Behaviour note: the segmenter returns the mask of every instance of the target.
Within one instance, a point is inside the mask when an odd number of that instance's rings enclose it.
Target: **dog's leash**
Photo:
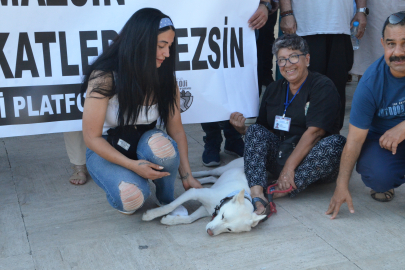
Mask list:
[[[267,190],[267,197],[269,204],[271,213],[266,217],[269,218],[273,213],[277,213],[276,205],[275,204],[273,200],[273,194],[276,193],[284,193],[292,191],[293,186],[290,186],[290,188],[286,190],[277,190],[275,189],[278,184],[279,183],[275,183],[275,184],[268,186]]]
[[[273,213],[277,213],[276,206],[274,202],[273,201],[273,194],[276,193],[284,193],[289,192],[293,189],[291,185],[290,188],[286,190],[275,190],[275,189],[278,184],[276,183],[277,184],[270,185],[267,189],[267,195],[271,212],[267,217],[266,219],[270,217]],[[220,201],[220,204],[216,206],[212,215],[212,220],[216,217],[219,211],[223,205],[231,200],[235,195],[231,196],[228,196],[224,198]],[[249,200],[250,201],[252,200],[245,195],[244,198]]]

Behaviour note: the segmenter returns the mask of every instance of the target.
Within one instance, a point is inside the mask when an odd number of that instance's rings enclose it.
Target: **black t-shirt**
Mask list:
[[[332,81],[324,75],[309,71],[307,79],[301,89],[287,109],[285,116],[291,118],[290,131],[283,135],[302,135],[308,127],[316,127],[321,128],[326,131],[326,136],[333,134],[339,134],[339,124],[340,98],[336,88]],[[270,84],[264,93],[260,107],[259,114],[256,123],[260,124],[277,135],[280,135],[280,131],[273,128],[276,115],[282,116],[284,111],[284,104],[286,100],[286,94],[288,82],[283,78]],[[290,101],[293,96],[290,89],[289,96]]]

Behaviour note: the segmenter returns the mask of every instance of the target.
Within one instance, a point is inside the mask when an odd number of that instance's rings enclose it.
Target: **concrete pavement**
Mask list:
[[[224,234],[211,238],[204,230],[210,218],[204,218],[190,225],[170,226],[161,225],[158,219],[150,222],[143,222],[140,217],[145,210],[154,206],[153,200],[149,199],[142,209],[131,216],[122,215],[110,207],[102,190],[91,180],[85,186],[73,186],[67,181],[71,173],[62,134],[43,135],[0,139],[0,270],[29,269],[231,269],[393,269],[405,269],[405,187],[397,188],[394,200],[388,203],[381,203],[371,199],[368,189],[363,185],[358,174],[354,171],[350,184],[356,213],[350,214],[345,204],[342,208],[337,219],[332,221],[324,214],[334,190],[335,184],[317,185],[309,188],[293,199],[283,198],[276,201],[278,213],[249,232],[238,234]],[[201,125],[186,125],[192,171],[203,170],[201,156],[203,149]],[[356,83],[348,85],[348,111]],[[190,213],[199,206],[199,202],[189,202],[185,204]],[[179,179],[176,188],[176,196],[184,192]],[[221,152],[223,165],[233,158]],[[348,112],[342,135],[347,135]]]

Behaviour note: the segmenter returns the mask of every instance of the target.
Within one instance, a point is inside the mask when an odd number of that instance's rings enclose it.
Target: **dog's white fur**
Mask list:
[[[149,210],[141,217],[145,221],[149,221],[157,217],[166,215],[161,219],[161,223],[168,225],[186,224],[191,223],[198,219],[209,216],[215,211],[215,207],[221,203],[219,202],[233,192],[240,191],[233,199],[223,205],[213,220],[207,224],[206,229],[210,235],[217,235],[223,232],[238,232],[249,231],[259,223],[259,221],[266,217],[265,215],[256,215],[253,211],[253,206],[251,202],[244,198],[244,191],[250,194],[250,189],[247,182],[243,167],[243,158],[239,158],[222,167],[209,171],[204,171],[193,173],[194,177],[212,176],[203,178],[199,180],[202,184],[211,183],[215,183],[209,188],[196,189],[192,188],[185,192],[170,204],[157,208]],[[194,212],[190,215],[186,216],[180,216],[167,215],[172,211],[178,206],[189,200],[197,200],[203,204]],[[220,176],[217,180],[214,176]]]

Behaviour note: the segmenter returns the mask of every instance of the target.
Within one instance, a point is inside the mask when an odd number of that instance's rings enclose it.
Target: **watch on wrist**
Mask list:
[[[270,14],[272,7],[271,3],[270,2],[260,1],[259,5],[262,4],[266,7],[269,13]]]
[[[357,12],[361,12],[365,14],[367,17],[369,14],[369,9],[366,7],[362,8],[358,8],[357,11]]]

